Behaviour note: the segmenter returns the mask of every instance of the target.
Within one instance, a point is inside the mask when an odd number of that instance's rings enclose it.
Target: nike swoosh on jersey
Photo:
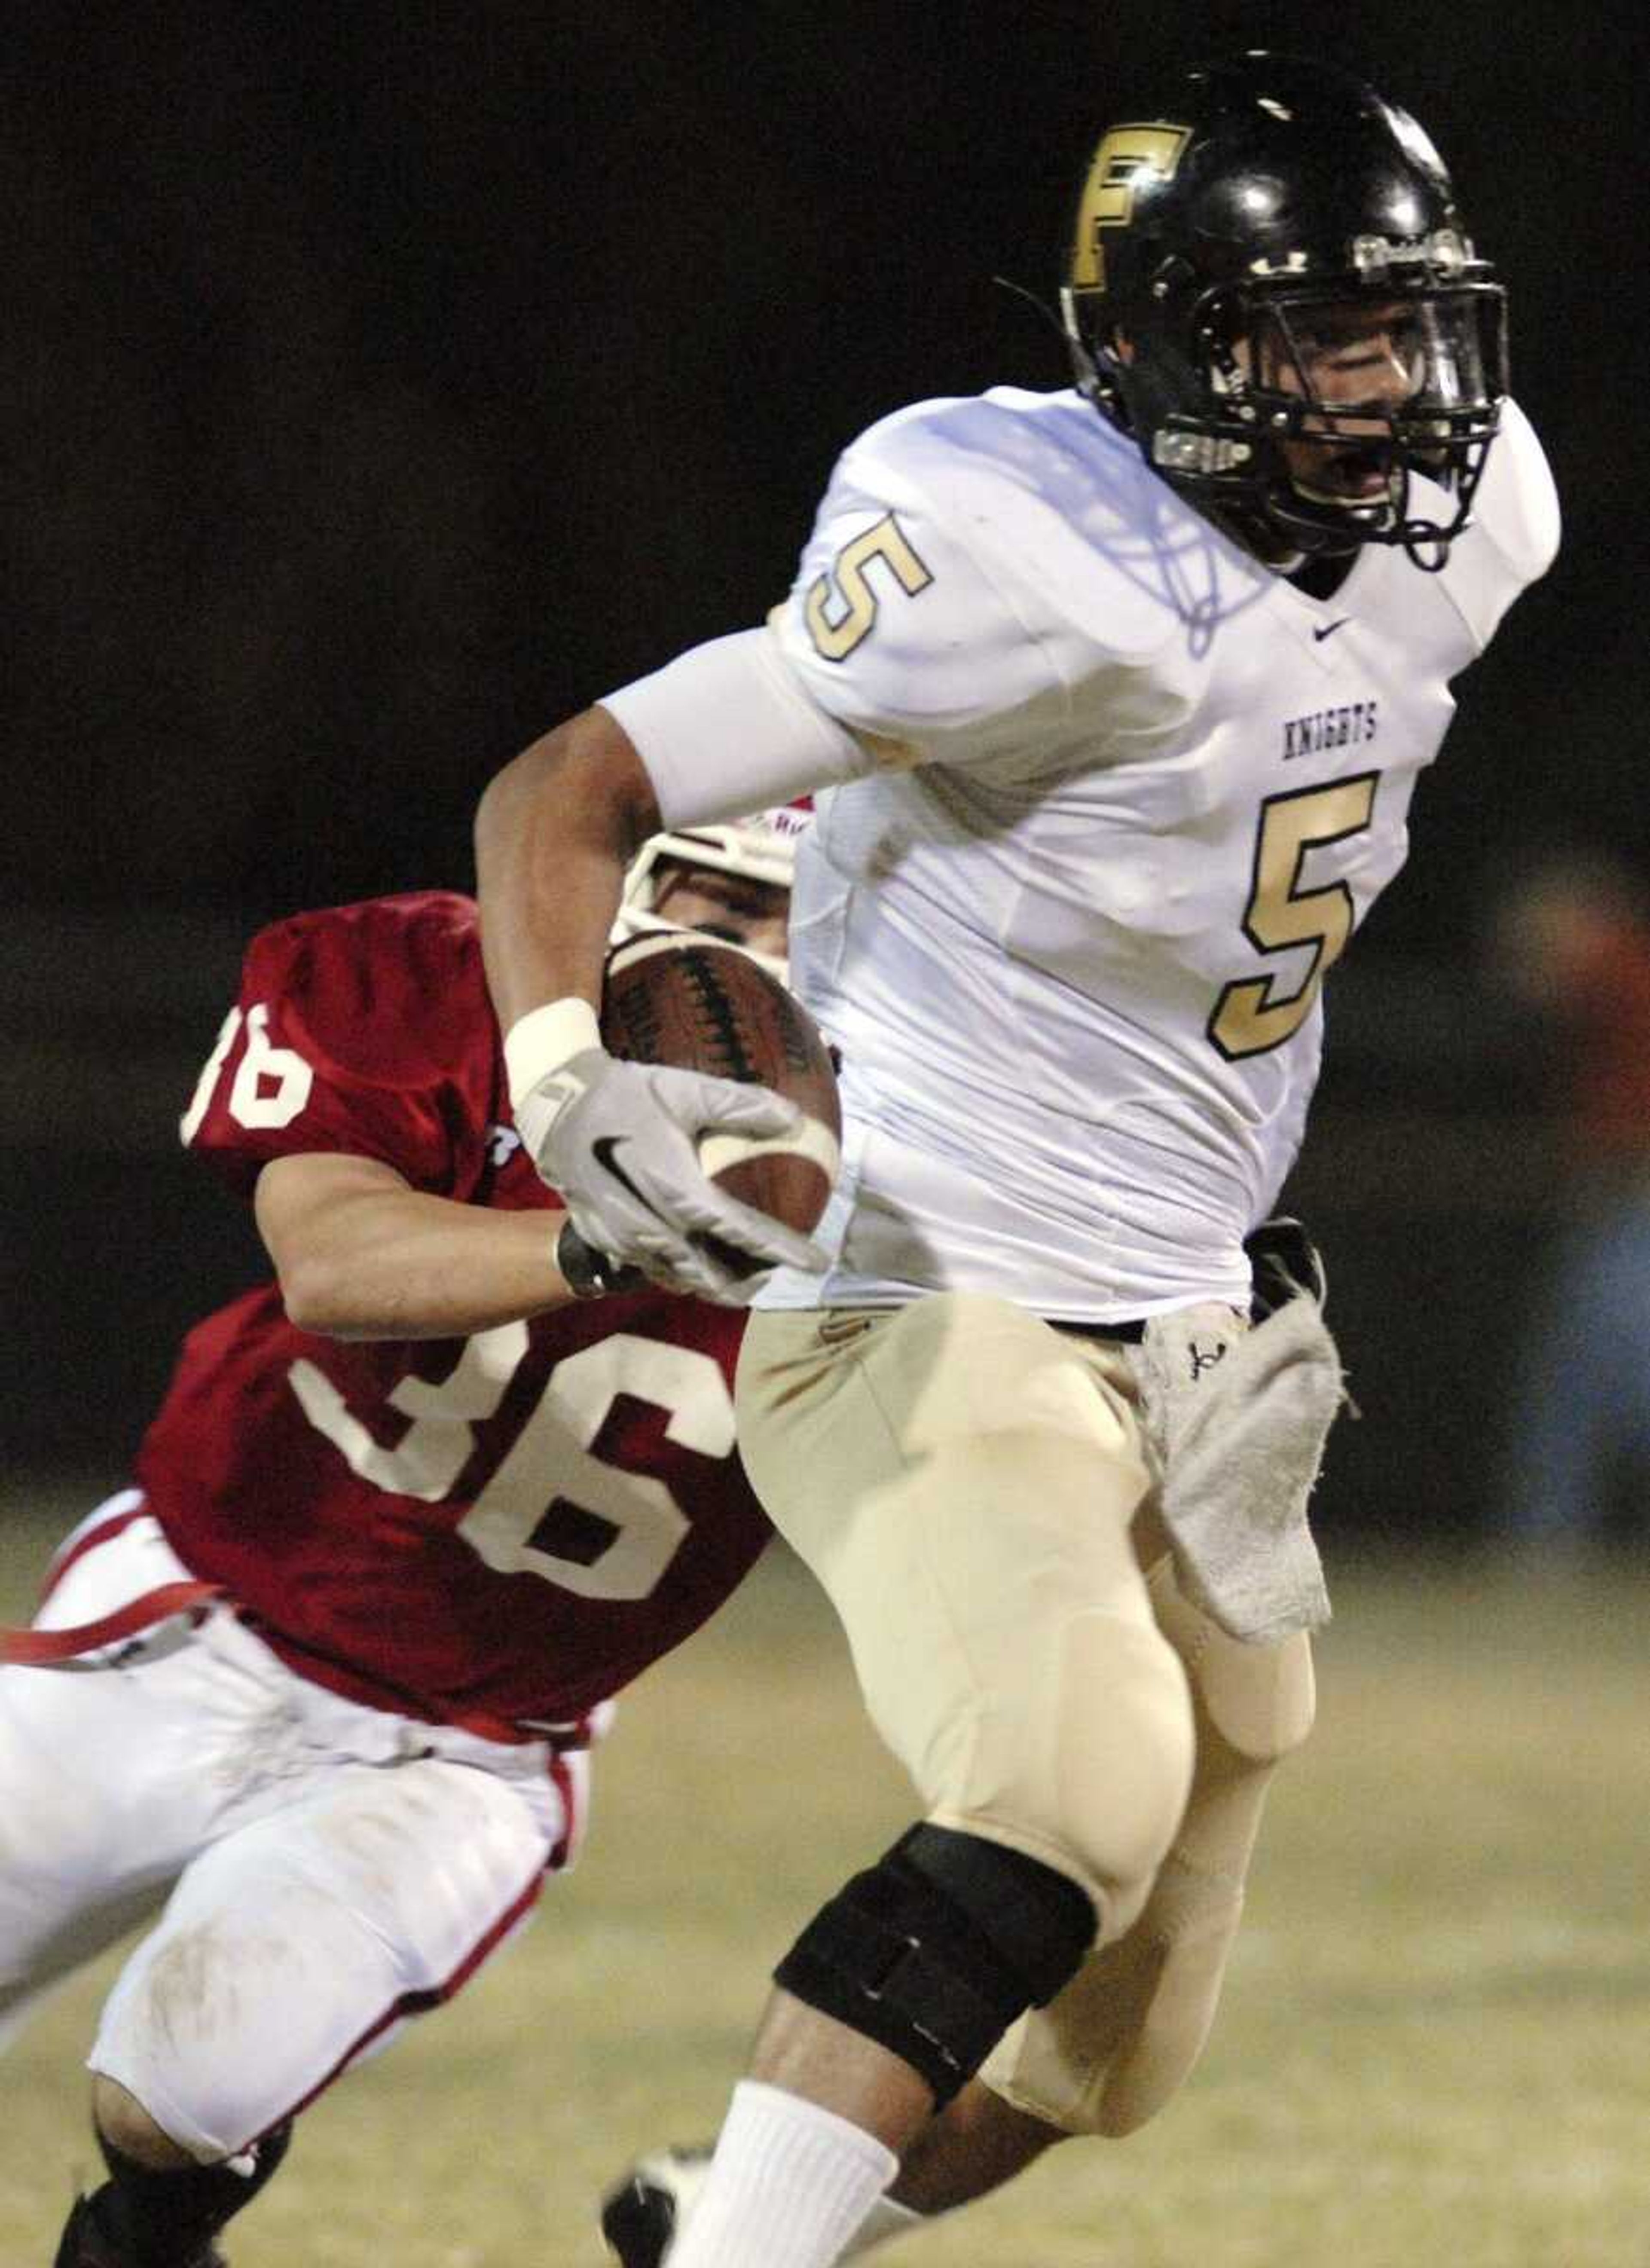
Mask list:
[[[1332,635],[1337,630],[1349,622],[1353,618],[1348,617],[1341,617],[1325,626],[1313,628],[1312,633],[1315,642],[1322,642]]]

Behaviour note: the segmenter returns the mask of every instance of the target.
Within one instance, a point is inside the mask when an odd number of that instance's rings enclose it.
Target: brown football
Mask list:
[[[674,1066],[771,1088],[798,1105],[806,1116],[799,1135],[776,1142],[713,1130],[700,1144],[706,1174],[732,1196],[803,1233],[812,1232],[826,1208],[838,1168],[842,1115],[830,1049],[807,1011],[777,977],[731,944],[690,933],[645,934],[622,942],[608,957],[600,1021],[603,1042],[612,1054],[628,1060]]]

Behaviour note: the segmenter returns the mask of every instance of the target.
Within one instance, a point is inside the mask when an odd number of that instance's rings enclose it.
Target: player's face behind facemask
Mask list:
[[[1440,293],[1428,299],[1330,298],[1279,298],[1256,309],[1249,332],[1232,342],[1232,357],[1249,400],[1274,428],[1278,455],[1294,492],[1308,503],[1387,526],[1403,508],[1404,462],[1427,468],[1429,428],[1447,432],[1448,417],[1465,401],[1483,399],[1488,387],[1480,302]]]
[[[807,811],[790,807],[734,822],[666,832],[651,838],[628,872],[613,941],[655,931],[693,930],[739,946],[775,975],[787,981],[786,931],[797,837],[809,818]]]

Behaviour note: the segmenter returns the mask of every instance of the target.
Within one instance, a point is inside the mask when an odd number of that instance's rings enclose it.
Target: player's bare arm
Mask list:
[[[475,849],[484,954],[490,990],[505,1032],[531,1011],[567,997],[599,1001],[602,961],[626,867],[659,821],[652,783],[627,735],[605,709],[584,711],[536,741],[495,777],[484,793],[476,820]]]
[[[513,1211],[461,1203],[415,1189],[395,1169],[379,1160],[345,1154],[306,1153],[276,1159],[259,1175],[254,1201],[258,1227],[275,1265],[287,1316],[299,1329],[337,1339],[409,1341],[463,1336],[549,1311],[573,1297],[553,1257],[563,1214],[553,1211]]]

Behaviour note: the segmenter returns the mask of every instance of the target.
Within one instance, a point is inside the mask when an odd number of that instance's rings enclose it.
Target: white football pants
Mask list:
[[[88,2066],[126,2088],[171,2139],[203,2163],[232,2156],[313,2098],[347,2066],[385,2044],[404,2019],[446,1999],[532,1912],[548,1865],[564,1862],[582,1825],[588,1760],[534,1743],[517,1748],[354,1705],[298,1677],[228,1612],[213,1608],[197,1627],[178,1618],[65,1667],[0,1668],[0,2046],[41,1991],[158,1912],[107,2001]],[[74,1560],[50,1594],[37,1626],[60,1628],[92,1621],[186,1572],[145,1513]],[[142,1504],[131,1494],[99,1508],[76,1535]]]

